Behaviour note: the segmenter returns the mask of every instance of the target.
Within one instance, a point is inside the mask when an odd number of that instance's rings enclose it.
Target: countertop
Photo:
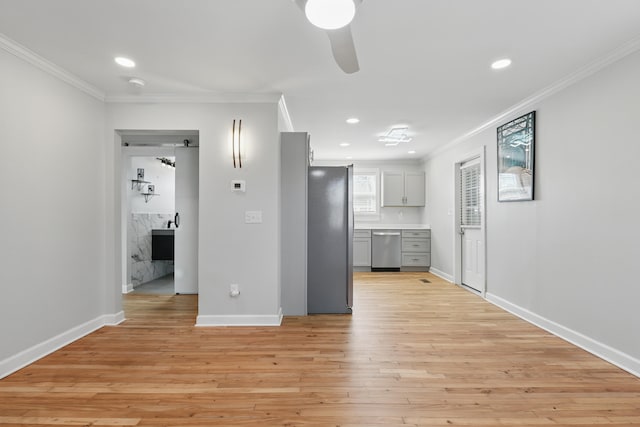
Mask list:
[[[369,229],[400,229],[398,230],[407,229],[430,229],[430,224],[386,224],[370,223],[372,224],[366,223],[355,223],[354,229],[366,230]]]
[[[152,229],[152,235],[174,235],[175,231],[175,229],[163,228],[161,229]]]

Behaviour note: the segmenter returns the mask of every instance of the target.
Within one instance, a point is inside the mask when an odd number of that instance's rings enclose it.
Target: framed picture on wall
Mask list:
[[[497,127],[497,138],[498,198],[498,202],[517,201],[529,201],[534,199],[534,160],[535,138],[535,111],[533,111]]]

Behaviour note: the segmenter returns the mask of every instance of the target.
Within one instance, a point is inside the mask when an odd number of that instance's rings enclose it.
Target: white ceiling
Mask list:
[[[401,159],[421,157],[458,137],[529,96],[606,55],[640,34],[640,0],[364,0],[351,26],[361,70],[353,75],[344,74],[333,61],[326,33],[310,25],[293,0],[0,0],[0,33],[31,50],[105,92],[108,97],[172,94],[183,96],[284,93],[295,130],[310,131],[317,159]],[[409,125],[414,141],[398,147],[386,148],[376,137],[397,124]],[[490,62],[501,57],[511,57],[514,66],[497,72],[490,69]],[[139,64],[132,72],[114,64],[114,56],[128,56]],[[126,81],[136,75],[148,83],[141,89],[133,89]],[[359,125],[347,125],[344,120],[354,115],[362,119]],[[339,142],[350,142],[351,146],[341,149]],[[413,156],[406,153],[411,149],[418,151]]]

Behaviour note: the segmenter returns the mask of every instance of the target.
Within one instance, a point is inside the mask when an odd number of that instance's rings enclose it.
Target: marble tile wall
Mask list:
[[[173,261],[152,261],[152,240],[151,229],[166,228],[168,221],[173,219],[173,215],[169,214],[132,213],[128,222],[128,233],[129,245],[131,256],[131,275],[130,282],[134,287],[174,272],[174,265]]]

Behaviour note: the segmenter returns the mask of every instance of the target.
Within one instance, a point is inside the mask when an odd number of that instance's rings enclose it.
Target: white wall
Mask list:
[[[345,166],[350,164],[354,164],[354,172],[363,169],[371,170],[378,169],[378,175],[377,190],[379,214],[375,216],[361,215],[356,215],[355,220],[356,225],[373,224],[429,224],[424,221],[425,217],[425,207],[380,207],[381,183],[382,171],[422,171],[424,167],[421,161],[402,160],[380,161],[352,160],[317,160],[313,162],[313,166]],[[427,191],[426,205],[430,204]]]
[[[462,144],[427,161],[426,167],[430,198],[428,217],[432,227],[432,267],[438,271],[453,275],[453,217],[448,214],[453,209],[454,186],[453,163],[476,147],[486,146],[487,194],[487,292],[490,299],[550,329],[638,374],[640,370],[640,313],[637,306],[640,299],[640,287],[634,273],[636,259],[640,253],[640,231],[635,227],[638,217],[637,162],[640,157],[640,145],[638,137],[640,54],[636,52],[614,64],[523,111],[537,110],[535,185],[535,202],[498,203],[496,183],[496,128],[492,127]]]
[[[113,141],[108,160],[107,170],[111,184],[107,224],[113,223],[113,229],[120,230],[122,220],[119,203],[123,189],[120,184],[121,150],[118,137],[113,134],[119,129],[173,130],[178,129],[199,130],[200,158],[199,259],[199,324],[278,323],[280,306],[279,278],[279,177],[280,159],[277,107],[277,98],[273,103],[251,104],[107,104],[106,141]],[[233,169],[229,139],[233,119],[242,119],[243,169]],[[121,236],[119,231],[114,234],[108,250],[115,254],[114,264],[119,272],[121,268]],[[113,290],[110,303],[116,306],[120,303],[121,277],[110,277]],[[245,224],[244,217],[247,210],[262,210],[263,224]],[[246,193],[235,193],[230,190],[233,179],[246,180]],[[239,298],[230,298],[229,284],[239,284],[241,293]]]
[[[0,49],[0,141],[3,161],[0,171],[2,237],[0,241],[0,376],[49,351],[65,340],[60,335],[109,313],[104,311],[105,263],[104,197],[105,193],[103,141],[104,135],[104,104],[54,77]],[[57,342],[34,349],[53,337],[60,337]]]

